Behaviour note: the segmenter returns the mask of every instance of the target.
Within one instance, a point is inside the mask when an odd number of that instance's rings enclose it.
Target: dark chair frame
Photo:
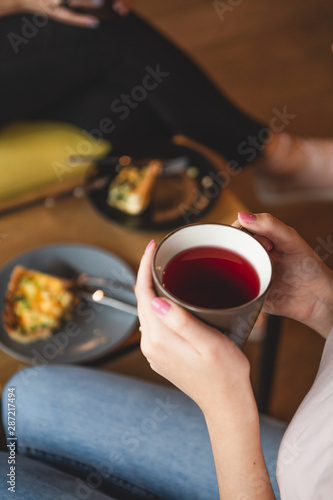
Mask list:
[[[259,377],[257,395],[257,403],[259,411],[266,414],[269,412],[269,404],[273,388],[275,371],[278,352],[279,342],[281,335],[283,318],[278,316],[270,315],[268,317],[265,335],[262,345],[261,352],[261,356],[259,370]]]

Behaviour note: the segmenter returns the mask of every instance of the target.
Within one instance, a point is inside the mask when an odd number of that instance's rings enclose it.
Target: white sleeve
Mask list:
[[[312,387],[298,409],[287,430],[280,445],[277,464],[277,480],[282,500],[328,500],[333,498],[333,329],[326,342],[318,373]]]

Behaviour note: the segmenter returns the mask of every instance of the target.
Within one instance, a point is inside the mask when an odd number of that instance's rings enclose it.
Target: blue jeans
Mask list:
[[[27,500],[97,500],[124,499],[217,500],[219,496],[213,458],[208,434],[202,413],[195,403],[178,390],[94,369],[59,365],[55,366],[33,367],[18,372],[8,383],[3,392],[2,410],[4,426],[7,427],[8,415],[7,396],[9,388],[15,388],[17,452],[15,468],[15,478],[16,498]],[[273,485],[279,499],[274,475],[278,448],[285,429],[284,425],[270,419],[261,418],[262,442],[266,461]],[[9,477],[9,450],[0,454],[0,472],[2,478]],[[7,489],[11,485],[3,480],[0,495],[3,500],[14,499],[13,493]]]

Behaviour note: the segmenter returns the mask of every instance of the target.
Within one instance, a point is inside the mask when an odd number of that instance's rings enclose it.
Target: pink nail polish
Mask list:
[[[239,212],[238,215],[244,222],[251,223],[255,222],[257,219],[257,218],[254,214],[243,212]]]
[[[160,298],[154,298],[152,302],[152,306],[153,310],[159,314],[164,315],[169,311],[170,307],[171,307],[169,303]]]
[[[152,239],[148,244],[145,250],[145,254],[147,252],[150,247],[154,244],[154,240]]]
[[[274,249],[274,245],[273,242],[270,242],[267,247],[267,251],[272,251]]]
[[[93,28],[91,29],[95,29],[99,27],[100,23],[101,22],[97,19],[93,20],[91,20],[88,25],[88,27]]]

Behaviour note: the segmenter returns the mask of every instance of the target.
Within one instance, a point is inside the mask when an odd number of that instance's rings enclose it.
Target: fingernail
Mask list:
[[[251,223],[255,222],[257,219],[257,218],[254,214],[243,212],[238,212],[238,215],[244,222]]]
[[[164,315],[169,311],[170,307],[171,307],[169,303],[160,298],[154,298],[152,302],[152,306],[153,310],[159,314]]]
[[[100,25],[100,21],[98,20],[92,20],[89,24],[88,26],[91,28],[96,28]]]
[[[154,239],[152,239],[148,244],[145,250],[145,254],[149,249],[154,243]]]
[[[270,242],[267,247],[267,251],[269,251],[273,250],[274,246],[273,242]]]
[[[129,9],[126,8],[126,7],[119,3],[120,4],[114,4],[113,7],[114,11],[121,16],[125,16],[129,13]]]

